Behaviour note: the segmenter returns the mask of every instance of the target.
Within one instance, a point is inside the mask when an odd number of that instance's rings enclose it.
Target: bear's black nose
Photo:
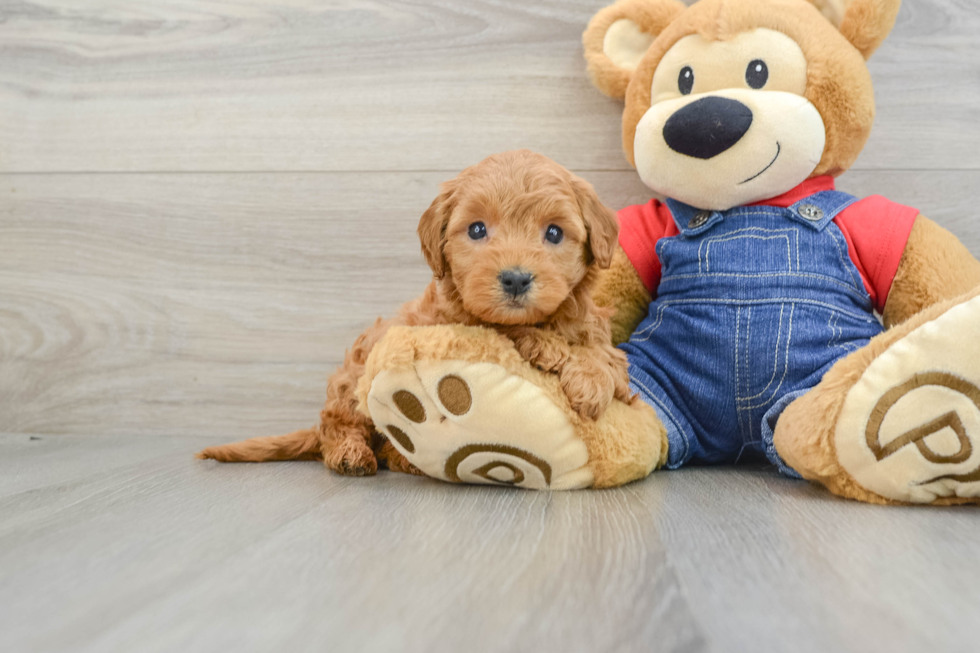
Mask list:
[[[726,151],[736,144],[750,128],[753,120],[753,115],[749,107],[735,100],[720,97],[710,96],[696,101],[679,110],[668,119],[663,130],[663,136],[668,146],[676,152],[700,159],[710,159]]]

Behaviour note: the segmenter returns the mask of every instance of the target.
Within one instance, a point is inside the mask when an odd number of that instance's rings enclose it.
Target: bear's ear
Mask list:
[[[608,96],[620,99],[624,97],[633,72],[655,39],[686,7],[677,0],[620,0],[614,4],[602,10],[592,18],[583,36],[588,72],[595,86]]]
[[[868,60],[893,29],[901,4],[901,0],[808,0],[813,4],[830,20],[839,28],[842,35]]]

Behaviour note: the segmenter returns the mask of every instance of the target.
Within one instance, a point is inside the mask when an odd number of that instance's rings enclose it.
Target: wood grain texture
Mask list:
[[[385,473],[373,479],[347,479],[324,473],[319,463],[224,465],[187,458],[200,439],[173,437],[0,437],[0,649],[7,651],[407,651],[823,651],[969,651],[976,636],[980,575],[974,552],[980,528],[971,510],[884,509],[835,499],[816,488],[761,469],[699,469],[659,473],[641,483],[608,492],[547,493],[453,486],[432,480]]]
[[[136,4],[107,0],[0,0],[0,171],[79,171],[456,170],[493,152],[525,146],[586,170],[627,170],[619,141],[621,105],[600,95],[585,78],[580,39],[587,20],[607,0],[481,0],[426,2],[383,0],[225,2],[170,0]],[[980,135],[975,128],[980,97],[980,5],[972,0],[907,0],[893,34],[871,62],[879,106],[878,126],[857,169],[980,169]]]

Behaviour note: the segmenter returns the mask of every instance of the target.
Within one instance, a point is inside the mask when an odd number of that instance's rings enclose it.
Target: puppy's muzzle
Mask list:
[[[501,271],[498,277],[501,287],[505,293],[515,298],[525,295],[530,289],[533,282],[533,274],[517,268],[511,268]]]

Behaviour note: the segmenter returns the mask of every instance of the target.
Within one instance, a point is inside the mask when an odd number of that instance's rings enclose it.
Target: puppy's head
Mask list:
[[[509,325],[542,323],[578,291],[585,291],[594,268],[608,268],[617,242],[618,224],[615,213],[603,206],[590,185],[546,157],[524,150],[495,155],[463,171],[457,178],[443,185],[442,191],[422,217],[418,230],[424,254],[435,276],[456,291],[451,295],[468,312],[484,322]]]

